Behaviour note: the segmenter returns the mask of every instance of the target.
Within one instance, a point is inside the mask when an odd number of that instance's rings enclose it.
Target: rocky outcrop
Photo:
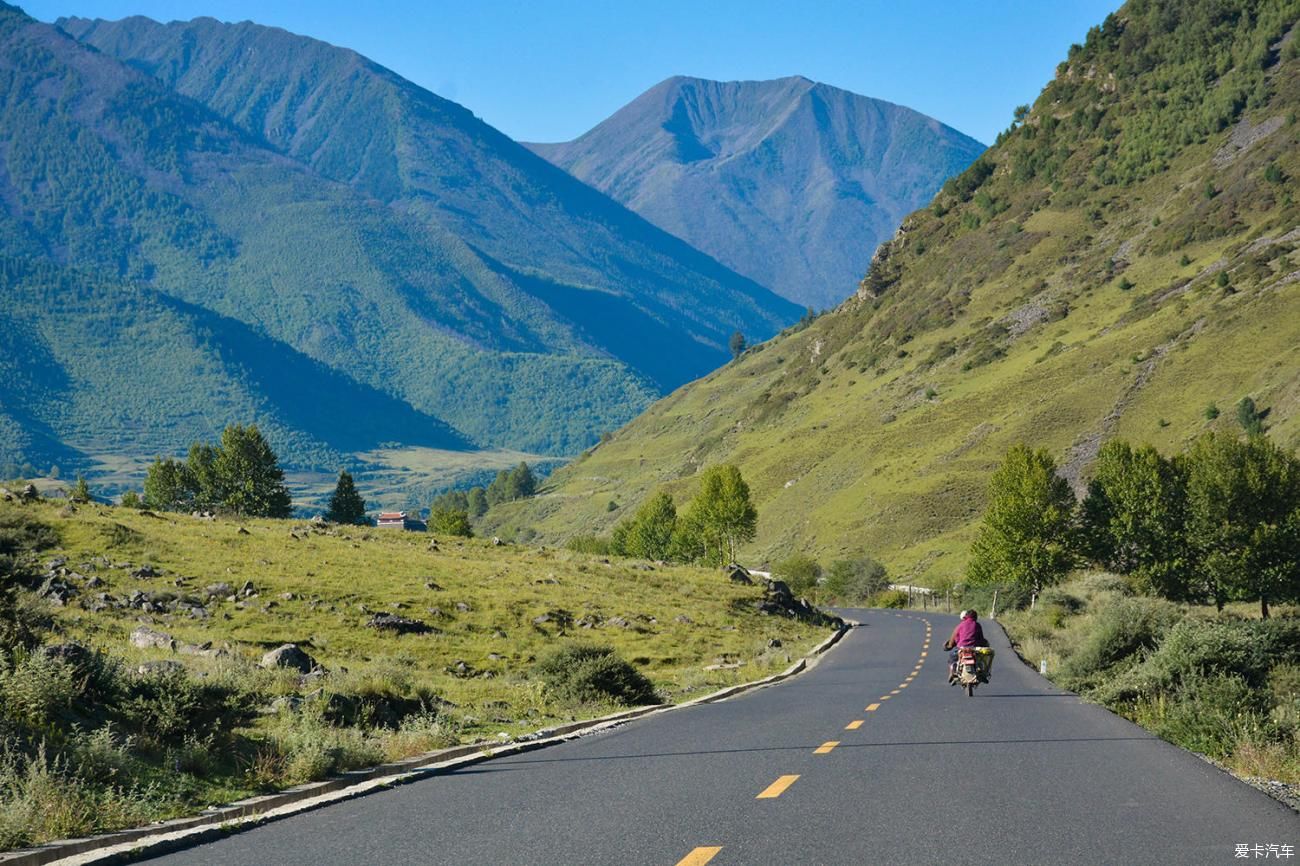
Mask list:
[[[423,634],[437,632],[434,628],[426,623],[394,614],[377,614],[367,621],[366,626],[377,630],[390,632],[396,634]]]
[[[754,604],[756,609],[762,615],[786,616],[817,625],[824,625],[830,627],[840,627],[844,622],[838,617],[827,614],[801,598],[795,598],[787,584],[779,580],[767,580],[764,598]]]
[[[270,669],[277,668],[288,668],[297,670],[305,675],[318,666],[316,660],[295,644],[289,643],[276,648],[265,653],[259,663],[261,667]]]

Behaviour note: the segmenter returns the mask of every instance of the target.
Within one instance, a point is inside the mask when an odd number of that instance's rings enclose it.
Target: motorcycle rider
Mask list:
[[[957,682],[957,669],[958,647],[989,647],[988,642],[977,619],[977,614],[974,609],[962,610],[960,621],[944,645],[945,650],[949,650],[949,685]],[[991,658],[982,662],[982,679],[986,679],[991,665]]]

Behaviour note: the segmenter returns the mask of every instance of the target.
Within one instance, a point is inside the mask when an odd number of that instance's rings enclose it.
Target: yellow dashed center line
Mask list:
[[[923,650],[920,655],[921,655],[922,658],[926,657],[928,653],[926,653],[928,652]]]
[[[762,799],[777,798],[789,788],[800,776],[799,775],[784,775],[780,777],[759,794],[755,799]]]
[[[874,712],[879,708],[880,704],[878,703],[871,703],[864,709],[868,712]]]
[[[829,754],[835,747],[839,745],[839,741],[827,741],[815,750],[813,754]]]
[[[864,724],[864,720],[854,720],[846,726],[845,730],[857,730]]]
[[[895,689],[890,692],[890,696],[896,695],[899,694],[900,689]],[[887,699],[887,697],[883,697],[882,700]]]
[[[715,847],[698,847],[694,849],[685,857],[678,862],[675,866],[702,866],[707,863],[717,854],[723,849],[720,845]]]
[[[892,696],[892,694],[888,695],[882,696],[880,700],[883,701],[889,700]]]
[[[899,685],[899,689],[902,689],[907,688],[910,683],[907,680]]]

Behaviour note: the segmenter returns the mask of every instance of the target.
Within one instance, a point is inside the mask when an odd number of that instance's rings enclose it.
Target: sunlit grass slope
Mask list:
[[[1051,450],[1078,486],[1102,440],[1117,435],[1172,451],[1207,428],[1233,428],[1235,403],[1247,394],[1268,411],[1269,434],[1287,447],[1300,446],[1300,207],[1295,200],[1300,167],[1300,61],[1292,33],[1298,4],[1185,4],[1130,3],[1076,47],[1027,115],[880,249],[856,297],[813,323],[749,350],[739,361],[670,395],[554,477],[536,500],[493,509],[486,525],[504,535],[529,526],[550,541],[606,530],[652,491],[663,487],[683,502],[701,466],[736,462],[752,488],[760,516],[757,538],[743,553],[755,563],[802,551],[826,560],[861,550],[881,558],[897,573],[930,582],[960,576],[989,474],[1010,444],[1023,441]]]

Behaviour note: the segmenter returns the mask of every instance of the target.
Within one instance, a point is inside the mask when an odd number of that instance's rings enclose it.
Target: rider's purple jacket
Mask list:
[[[980,625],[977,620],[967,618],[960,621],[954,630],[951,638],[953,645],[959,647],[988,646]]]

